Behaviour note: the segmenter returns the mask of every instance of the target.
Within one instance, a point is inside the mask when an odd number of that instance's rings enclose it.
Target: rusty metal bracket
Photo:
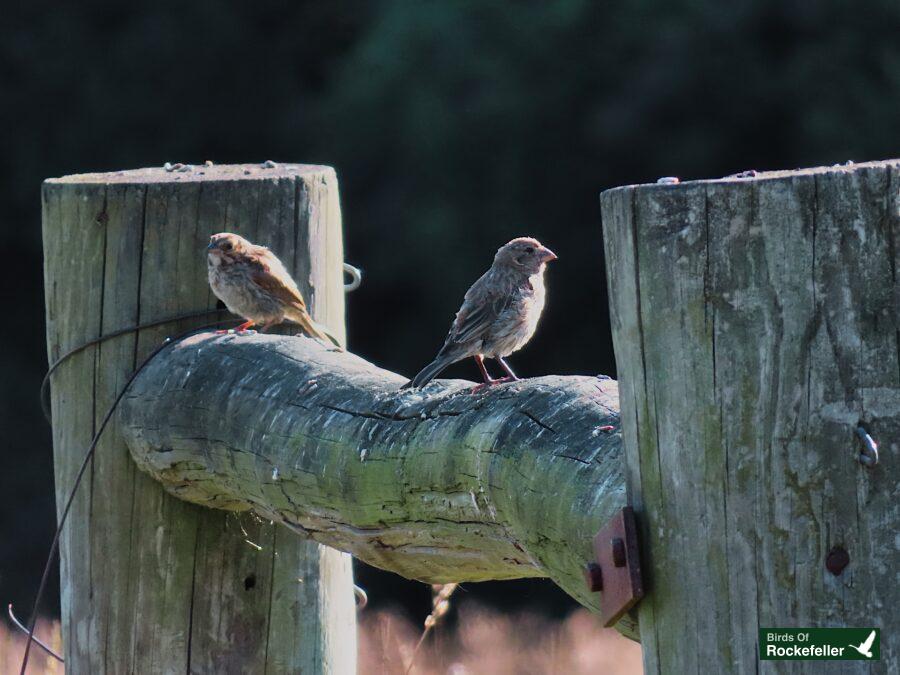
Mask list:
[[[588,565],[585,571],[586,582],[591,592],[600,592],[601,613],[604,626],[611,627],[632,607],[644,596],[644,592],[639,555],[636,523],[632,507],[626,505],[595,536],[593,543],[596,562]]]

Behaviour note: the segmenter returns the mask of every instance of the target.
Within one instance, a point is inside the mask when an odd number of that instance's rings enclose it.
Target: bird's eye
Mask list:
[[[530,246],[527,246],[525,250],[526,253],[530,254],[534,253],[534,248]]]
[[[232,244],[229,242],[225,242],[222,246],[223,250],[231,250],[232,248]]]

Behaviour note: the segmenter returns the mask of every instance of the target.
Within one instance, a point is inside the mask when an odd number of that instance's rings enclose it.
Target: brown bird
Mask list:
[[[533,238],[521,237],[512,240],[497,251],[491,268],[470,287],[452,324],[444,345],[434,360],[402,388],[424,386],[449,365],[468,357],[474,357],[484,380],[483,386],[519,379],[503,358],[522,348],[534,334],[545,303],[544,273],[547,262],[557,259],[556,255]],[[495,358],[508,375],[499,379],[491,378],[484,364],[484,358]]]
[[[207,249],[208,277],[212,292],[225,304],[229,311],[246,319],[235,331],[242,332],[257,324],[263,330],[287,320],[298,324],[307,336],[330,340],[337,345],[337,340],[314,322],[309,314],[304,300],[296,284],[279,259],[266,247],[253,244],[239,235],[224,232],[212,235]]]

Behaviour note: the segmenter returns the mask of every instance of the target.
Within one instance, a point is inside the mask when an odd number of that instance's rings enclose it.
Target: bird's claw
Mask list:
[[[514,378],[509,376],[505,376],[497,379],[492,378],[482,383],[477,385],[471,389],[470,393],[474,394],[483,391],[492,386],[518,380],[518,378]]]
[[[226,329],[214,331],[216,335],[253,335],[257,333],[257,331],[253,329],[246,329],[234,328],[232,329]]]

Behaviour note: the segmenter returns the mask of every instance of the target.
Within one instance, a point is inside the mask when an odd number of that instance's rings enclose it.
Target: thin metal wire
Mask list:
[[[110,339],[145,329],[179,321],[222,313],[227,310],[219,309],[212,309],[185,313],[156,320],[135,326],[120,329],[97,337],[69,350],[53,362],[48,369],[42,381],[40,389],[40,402],[45,417],[48,423],[52,423],[50,405],[47,394],[51,376],[63,362],[78,353],[90,347]]]
[[[32,636],[32,640],[49,655],[59,661],[60,663],[64,663],[64,659],[60,656],[51,648],[38,638],[36,636]],[[9,603],[8,608],[8,616],[13,623],[18,629],[28,635],[29,631],[28,628],[21,623],[14,613],[12,603]]]
[[[13,617],[14,622],[28,634],[20,675],[25,675],[31,644],[36,642],[56,658],[61,659],[38,640],[34,635],[38,609],[45,590],[53,559],[58,549],[60,535],[70,510],[78,487],[100,438],[117,406],[136,377],[149,362],[167,346],[210,328],[230,323],[238,323],[240,319],[231,318],[221,320],[185,332],[173,338],[167,338],[143,360],[127,381],[108,410],[92,440],[76,475],[74,484],[68,497],[57,527],[43,572],[27,630]],[[219,313],[225,311],[219,308],[185,313],[110,332],[88,341],[69,350],[54,361],[47,370],[40,387],[40,402],[43,413],[48,423],[52,424],[52,416],[48,394],[51,376],[66,360],[88,348],[113,338],[170,323]],[[345,292],[351,292],[360,286],[362,274],[359,269],[345,263],[343,268],[354,280],[345,286]],[[367,600],[364,591],[360,597],[360,608],[365,606]],[[12,617],[12,605],[9,610]]]
[[[45,590],[53,560],[58,548],[61,532],[69,514],[75,495],[100,438],[115,410],[133,381],[148,363],[166,347],[210,328],[230,323],[238,323],[240,319],[230,318],[221,320],[184,332],[173,338],[167,338],[145,358],[131,375],[105,415],[87,450],[78,471],[55,532],[33,607],[28,628],[22,625],[13,615],[11,603],[9,609],[10,617],[17,626],[28,634],[20,675],[25,675],[31,644],[36,643],[55,658],[63,662],[61,658],[34,636],[39,606]],[[219,308],[185,313],[110,332],[97,337],[69,350],[54,361],[47,370],[40,387],[40,402],[43,413],[48,423],[52,424],[52,416],[48,394],[51,376],[66,360],[88,348],[113,338],[170,323],[219,313],[225,311]],[[344,262],[344,271],[352,276],[352,281],[344,287],[345,292],[356,290],[361,283],[362,271]],[[175,165],[170,167],[167,162],[166,169],[179,171],[193,169],[189,166]],[[367,603],[366,593],[359,588],[360,609]]]
[[[69,514],[78,487],[89,464],[101,436],[118,405],[137,376],[151,360],[168,346],[213,327],[238,320],[231,318],[186,331],[173,338],[167,338],[144,359],[130,376],[106,413],[87,450],[75,478],[73,486],[68,497],[55,532],[34,603],[28,627],[28,640],[25,648],[20,675],[25,675],[31,645],[34,640],[34,633],[39,606],[45,590],[54,557],[58,549],[61,532]],[[111,337],[159,324],[155,323],[114,332],[91,342],[95,344]],[[72,350],[55,362],[50,368],[54,368],[71,355],[90,345],[89,343]],[[192,316],[198,316],[204,314],[196,312]]]

